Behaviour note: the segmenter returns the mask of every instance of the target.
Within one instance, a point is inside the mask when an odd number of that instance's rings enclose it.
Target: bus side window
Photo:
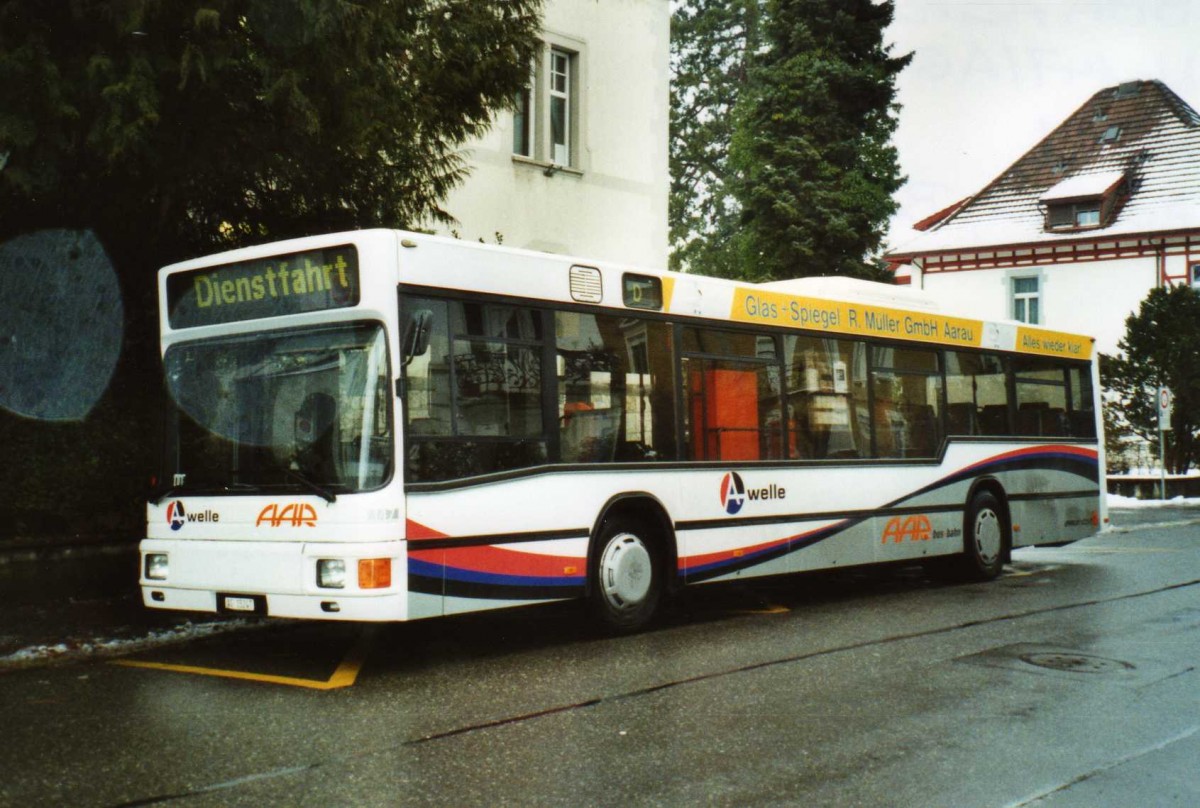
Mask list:
[[[1006,371],[1000,355],[946,351],[944,355],[946,367],[947,429],[949,435],[1001,436],[1011,434],[1008,424],[1008,393]]]
[[[558,424],[561,461],[569,463],[611,462],[614,458],[620,432],[624,421],[626,365],[624,354],[615,350],[618,335],[613,333],[614,318],[576,312],[556,312],[556,365]]]
[[[942,381],[939,368],[939,355],[937,351],[906,348],[876,346],[872,349],[875,444],[875,456],[905,458],[933,458],[941,445],[941,427],[939,415]]]
[[[690,458],[698,460],[755,460],[778,459],[783,456],[780,374],[774,337],[754,333],[688,327],[683,330],[682,373],[686,391],[685,402]]]
[[[404,315],[428,310],[428,348],[405,366],[405,413],[409,479],[416,481],[440,481],[527,467],[546,463],[545,416],[542,410],[542,312],[532,308],[467,301],[405,298]]]
[[[1069,414],[1070,434],[1075,437],[1092,438],[1096,437],[1096,422],[1094,406],[1092,379],[1089,370],[1086,366],[1071,366],[1069,372],[1071,399],[1071,410]]]
[[[674,427],[669,326],[633,318],[575,312],[555,313],[558,429],[561,461],[566,463],[631,462],[674,458],[671,446]]]
[[[850,459],[869,456],[870,451],[870,422],[866,403],[865,342],[802,336],[786,336],[783,342],[788,414],[788,457],[796,459]]]
[[[1069,423],[1066,416],[1067,400],[1066,368],[1061,362],[1043,357],[1029,356],[1018,356],[1012,360],[1017,409],[1017,434],[1034,437],[1063,437],[1069,435]]]

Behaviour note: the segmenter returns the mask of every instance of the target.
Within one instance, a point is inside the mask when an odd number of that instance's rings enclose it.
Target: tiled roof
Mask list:
[[[1101,90],[1001,175],[926,232],[887,254],[887,258],[916,257],[926,253],[1000,246],[1078,240],[1081,233],[1046,233],[1044,209],[1038,203],[1059,184],[1089,186],[1122,173],[1130,177],[1130,196],[1107,226],[1085,232],[1088,240],[1110,236],[1169,232],[1200,228],[1200,115],[1160,81],[1136,81]]]

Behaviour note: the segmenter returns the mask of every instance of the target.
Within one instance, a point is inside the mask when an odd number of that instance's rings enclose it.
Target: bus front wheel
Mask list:
[[[662,567],[656,543],[643,525],[620,518],[616,518],[606,522],[598,535],[590,567],[589,611],[598,628],[611,632],[628,632],[636,630],[648,623],[656,611],[662,592]]]

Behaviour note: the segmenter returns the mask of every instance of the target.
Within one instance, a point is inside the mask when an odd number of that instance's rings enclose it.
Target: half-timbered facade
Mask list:
[[[1099,91],[987,187],[915,225],[922,234],[887,255],[898,266],[897,282],[908,282],[981,317],[1004,318],[1095,335],[1099,351],[1113,352],[1124,331],[1124,320],[1154,286],[1178,282],[1200,285],[1200,115],[1160,81],[1133,81]]]

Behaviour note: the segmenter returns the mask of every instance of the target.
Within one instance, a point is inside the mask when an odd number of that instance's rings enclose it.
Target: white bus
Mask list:
[[[405,232],[374,230],[292,240],[180,263],[160,271],[161,347],[171,405],[162,488],[148,506],[140,582],[147,607],[365,621],[396,621],[581,597],[599,623],[618,630],[643,625],[667,593],[685,585],[865,564],[917,561],[962,578],[993,579],[1015,547],[1070,542],[1093,534],[1105,520],[1102,442],[1097,440],[1097,380],[1091,339],[1010,322],[986,322],[944,314],[918,291],[866,282],[816,278],[756,285],[475,244]]]

